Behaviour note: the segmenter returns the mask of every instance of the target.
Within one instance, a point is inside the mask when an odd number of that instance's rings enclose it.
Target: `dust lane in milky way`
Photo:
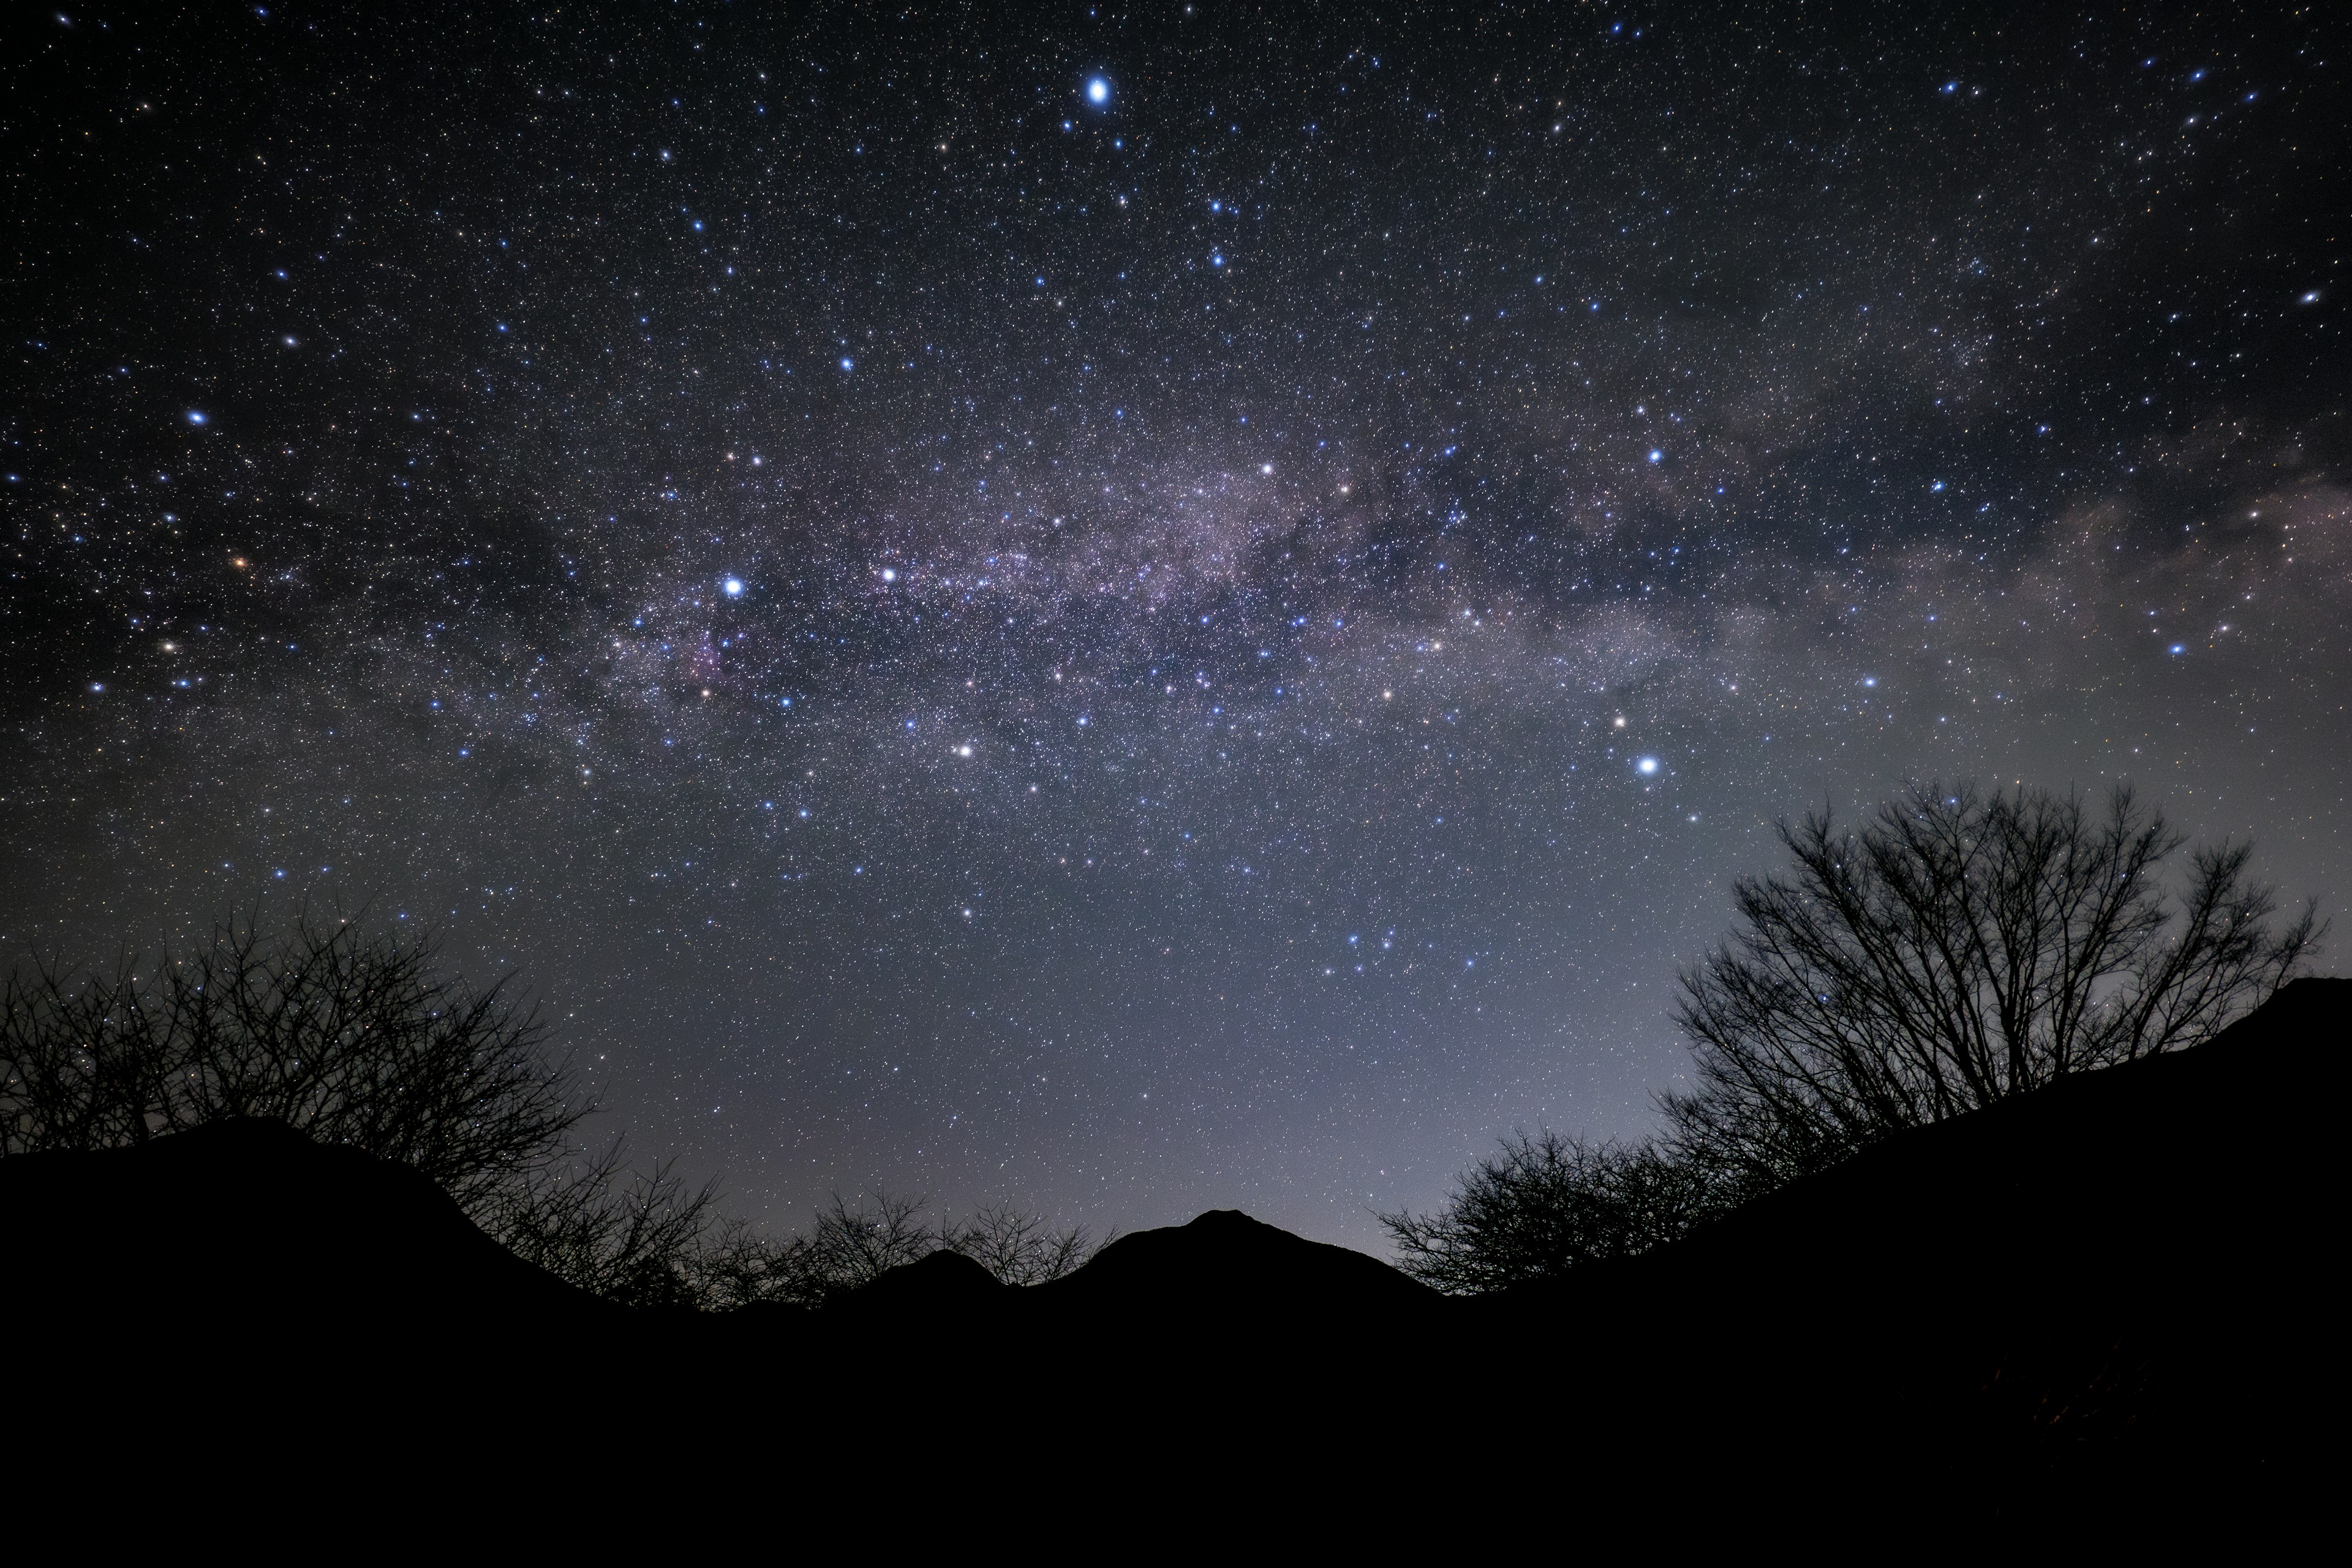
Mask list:
[[[1371,1210],[1430,1203],[1462,1163],[1513,1126],[1633,1136],[1683,1060],[1668,1016],[1674,973],[1725,925],[1730,878],[1770,864],[1775,817],[1880,800],[1914,778],[2139,786],[2200,835],[2259,835],[2271,875],[2339,909],[2351,887],[2343,255],[2347,184],[2335,37],[2316,14],[1889,14],[1878,7],[1268,13],[1212,5],[978,8],[949,19],[685,6],[628,19],[267,7],[234,16],[92,11],[46,21],[8,69],[16,274],[6,418],[5,942],[92,954],[306,899],[441,931],[470,973],[522,973],[639,1145],[725,1175],[736,1209],[788,1226],[827,1192],[891,1187],[1134,1226],[1229,1205],[1320,1237],[1378,1246]]]

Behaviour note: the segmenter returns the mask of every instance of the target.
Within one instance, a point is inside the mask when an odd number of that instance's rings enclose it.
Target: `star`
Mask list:
[[[1723,888],[1774,866],[1771,825],[1832,804],[1845,822],[1920,778],[2132,782],[2193,836],[2258,835],[2286,900],[2352,901],[2344,613],[2347,368],[2323,245],[2222,245],[2216,236],[2328,236],[2341,193],[2308,142],[2335,108],[2293,8],[2180,14],[2147,68],[1966,21],[1917,32],[1892,7],[1843,16],[1835,60],[1794,46],[1769,69],[1633,21],[1564,19],[1538,41],[1443,0],[1411,14],[1274,6],[1231,31],[1205,7],[1039,14],[1012,57],[938,6],[860,30],[724,6],[682,29],[623,6],[567,15],[563,37],[517,35],[498,82],[396,68],[434,47],[425,22],[220,45],[184,6],[127,54],[84,27],[49,37],[156,133],[105,134],[28,99],[15,205],[34,216],[4,475],[16,522],[0,602],[13,822],[0,926],[22,950],[204,929],[254,891],[430,921],[457,973],[517,973],[608,1080],[613,1125],[649,1156],[734,1173],[728,1204],[786,1233],[840,1181],[932,1191],[939,1222],[1016,1194],[1068,1220],[1141,1227],[1229,1203],[1348,1246],[1384,1247],[1354,1184],[1383,1166],[1382,1204],[1424,1206],[1501,1131],[1571,1121],[1604,1140],[1657,1130],[1642,1092],[1688,1067],[1664,993],[1724,927]],[[1133,1137],[1143,1078],[1165,1119]]]

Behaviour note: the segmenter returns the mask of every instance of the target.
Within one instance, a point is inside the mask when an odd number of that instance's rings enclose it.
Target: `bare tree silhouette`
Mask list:
[[[551,1054],[541,1018],[509,1003],[503,982],[478,990],[441,974],[433,940],[370,934],[357,923],[302,914],[278,936],[233,919],[194,951],[125,957],[110,970],[29,961],[0,981],[0,1157],[41,1151],[115,1149],[225,1118],[273,1117],[323,1142],[345,1144],[415,1167],[446,1188],[480,1226],[525,1258],[596,1293],[634,1305],[723,1309],[765,1301],[815,1306],[941,1248],[968,1253],[1009,1284],[1059,1278],[1092,1254],[1084,1230],[1059,1231],[1013,1207],[987,1208],[964,1224],[929,1227],[921,1201],[879,1193],[870,1205],[835,1198],[808,1235],[775,1241],[717,1215],[715,1184],[689,1185],[669,1162],[633,1172],[620,1139],[595,1153],[579,1147],[574,1133],[593,1109],[569,1061]]]
[[[924,1220],[925,1200],[883,1192],[854,1204],[835,1194],[807,1233],[778,1240],[763,1237],[740,1222],[722,1222],[678,1256],[677,1270],[697,1305],[718,1310],[756,1304],[820,1307],[872,1283],[889,1270],[946,1250],[972,1258],[1003,1284],[1020,1286],[1042,1284],[1075,1270],[1099,1249],[1084,1228],[1056,1229],[1039,1217],[1012,1205],[985,1206],[969,1220],[932,1226]]]
[[[919,1260],[940,1248],[940,1241],[920,1218],[926,1201],[879,1191],[869,1206],[863,1199],[853,1206],[835,1192],[828,1207],[819,1212],[809,1239],[809,1268],[823,1279],[825,1293],[854,1289],[869,1283],[889,1269]]]
[[[731,1217],[719,1220],[679,1257],[675,1272],[684,1281],[695,1306],[705,1310],[730,1310],[756,1306],[817,1307],[832,1293],[805,1237],[794,1236],[778,1241],[759,1234],[747,1221]]]
[[[357,921],[317,919],[305,910],[279,935],[233,918],[194,951],[126,957],[106,970],[31,961],[0,981],[0,1154],[121,1147],[212,1121],[246,1117],[278,1119],[320,1142],[348,1145],[415,1167],[446,1189],[478,1225],[522,1256],[582,1287],[635,1304],[689,1301],[711,1217],[712,1188],[688,1189],[665,1164],[642,1176],[626,1171],[619,1141],[599,1155],[580,1150],[572,1134],[593,1108],[569,1062],[548,1050],[546,1029],[534,1012],[509,1004],[503,981],[478,990],[441,974],[433,940],[371,934]]]
[[[2074,1074],[2202,1042],[2295,974],[2325,931],[2312,908],[2281,922],[2274,890],[2248,879],[2249,845],[2195,848],[2177,901],[2162,876],[2185,838],[2122,786],[2095,813],[2076,795],[1924,787],[1886,805],[1859,832],[1841,832],[1825,811],[1780,833],[1795,864],[1788,874],[1740,879],[1734,890],[1740,929],[1701,964],[1682,973],[1677,1021],[1695,1044],[1696,1087],[1664,1097],[1675,1152],[1736,1194],[1768,1190],[1897,1129],[1937,1121]]]
[[[1549,1277],[1582,1263],[1634,1255],[1682,1235],[1707,1208],[1710,1194],[1700,1173],[1649,1146],[1588,1142],[1545,1131],[1534,1137],[1517,1133],[1462,1176],[1442,1209],[1427,1215],[1403,1212],[1378,1215],[1397,1247],[1399,1268],[1426,1284],[1452,1293],[1475,1293]]]
[[[675,1173],[675,1160],[660,1162],[648,1172],[634,1172],[625,1163],[625,1141],[617,1138],[601,1153],[545,1164],[490,1191],[474,1215],[479,1225],[523,1258],[595,1293],[631,1306],[698,1308],[726,1303],[720,1280],[727,1265],[725,1244],[732,1235],[715,1221],[716,1182],[692,1187]]]
[[[1102,1244],[1092,1243],[1085,1227],[1055,1230],[1043,1218],[1010,1205],[999,1205],[981,1208],[969,1221],[942,1232],[942,1245],[981,1263],[999,1280],[1008,1285],[1027,1286],[1046,1283],[1073,1272],[1117,1236],[1115,1230]]]
[[[1700,965],[1683,973],[1676,1019],[1694,1045],[1696,1087],[1661,1096],[1667,1136],[1640,1147],[1516,1135],[1467,1173],[1437,1213],[1381,1215],[1406,1272],[1449,1291],[1487,1290],[1668,1241],[1701,1219],[1831,1163],[1886,1133],[1959,1114],[2069,1076],[2203,1042],[2295,976],[2326,932],[2313,908],[2282,921],[2274,890],[2249,879],[2250,846],[2193,848],[2176,899],[2163,875],[2186,839],[2122,786],[2094,812],[2077,795],[1922,787],[1886,805],[1859,832],[1841,832],[1826,812],[1780,829],[1792,868],[1735,884],[1739,928]]]
[[[368,936],[358,924],[305,916],[282,936],[266,938],[253,922],[230,921],[194,952],[161,953],[151,965],[128,956],[109,971],[37,962],[19,966],[0,984],[0,1154],[122,1146],[201,1123],[234,1117],[276,1117],[321,1142],[350,1145],[420,1169],[472,1210],[567,1153],[570,1133],[593,1108],[567,1062],[550,1055],[541,1020],[508,1002],[503,981],[478,990],[439,975],[433,942]]]

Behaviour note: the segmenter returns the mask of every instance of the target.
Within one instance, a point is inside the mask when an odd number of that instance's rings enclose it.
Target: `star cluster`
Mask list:
[[[1725,921],[1729,878],[1770,864],[1772,819],[1935,776],[2146,789],[2201,835],[2258,833],[2294,894],[2352,890],[2344,284],[2347,150],[2336,37],[2320,13],[1460,6],[971,6],[935,16],[851,6],[64,12],[7,67],[15,268],[5,410],[6,941],[89,952],[308,898],[441,932],[469,972],[520,968],[635,1139],[726,1174],[738,1208],[788,1223],[824,1192],[892,1185],[1134,1226],[1227,1204],[1328,1238],[1372,1245],[1371,1209],[1429,1202],[1467,1155],[1512,1125],[1631,1135],[1678,1067],[1671,982]]]

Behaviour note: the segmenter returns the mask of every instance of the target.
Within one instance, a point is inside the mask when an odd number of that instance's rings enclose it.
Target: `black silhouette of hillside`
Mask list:
[[[968,1257],[943,1251],[890,1271],[825,1310],[825,1320],[840,1326],[874,1322],[945,1324],[978,1318],[1083,1336],[1090,1324],[1118,1325],[1124,1333],[1146,1323],[1184,1341],[1215,1344],[1221,1351],[1269,1335],[1323,1332],[1337,1321],[1397,1330],[1429,1321],[1445,1306],[1444,1298],[1385,1263],[1348,1248],[1313,1242],[1232,1210],[1214,1210],[1184,1225],[1137,1232],[1116,1239],[1070,1276],[1027,1290],[1004,1286]]]
[[[1310,1242],[1234,1210],[1212,1210],[1185,1225],[1134,1233],[1115,1240],[1068,1278],[1042,1288],[1041,1298],[1064,1308],[1126,1311],[1151,1309],[1182,1311],[1207,1319],[1251,1319],[1268,1310],[1308,1316],[1337,1310],[1388,1311],[1424,1310],[1437,1300],[1435,1293],[1380,1261],[1350,1249]]]
[[[1308,1500],[1379,1472],[1444,1478],[1524,1509],[1621,1510],[1670,1494],[1685,1515],[1799,1506],[1847,1530],[1891,1513],[1958,1531],[2046,1518],[2213,1519],[2235,1497],[2261,1495],[2272,1524],[2308,1506],[2333,1445],[2311,1436],[2339,1394],[2332,1273],[2352,980],[2302,980],[2206,1046],[2085,1076],[1885,1142],[1651,1254],[1490,1297],[1443,1298],[1374,1258],[1297,1237],[1229,1210],[1121,1238],[1062,1281],[1016,1289],[951,1253],[901,1268],[819,1311],[631,1312],[589,1299],[502,1252],[421,1176],[265,1123],[226,1123],[112,1153],[31,1155],[0,1162],[5,1330],[14,1344],[200,1344],[174,1365],[215,1407],[297,1342],[318,1375],[347,1384],[372,1366],[430,1365],[421,1390],[533,1403],[560,1383],[613,1420],[763,1462],[888,1464],[895,1451],[1138,1484],[1216,1471],[1279,1477],[1252,1498]],[[59,1415],[104,1393],[103,1380],[43,1382],[36,1370],[16,1401]],[[435,1443],[436,1405],[413,1397],[380,1439]],[[280,1417],[265,1400],[242,1408],[263,1429]]]
[[[1719,1447],[1771,1490],[1827,1453],[1896,1497],[1967,1488],[1979,1508],[2030,1516],[2081,1493],[2181,1508],[2235,1489],[2293,1489],[2315,1474],[2309,1413],[2335,1401],[2337,1321],[2333,1287],[2352,980],[2303,979],[2205,1045],[2060,1081],[2028,1096],[1893,1137],[1644,1257],[1466,1303],[1492,1329],[1539,1352],[1545,1376],[1624,1401],[1628,1410],[1702,1413]]]
[[[320,1145],[274,1120],[221,1121],[125,1149],[98,1153],[41,1152],[0,1160],[0,1213],[6,1215],[7,1319],[12,1331],[136,1337],[163,1326],[207,1337],[334,1338],[391,1323],[404,1342],[476,1331],[486,1322],[574,1319],[601,1324],[625,1314],[517,1258],[479,1230],[444,1191],[417,1172],[349,1148]]]

